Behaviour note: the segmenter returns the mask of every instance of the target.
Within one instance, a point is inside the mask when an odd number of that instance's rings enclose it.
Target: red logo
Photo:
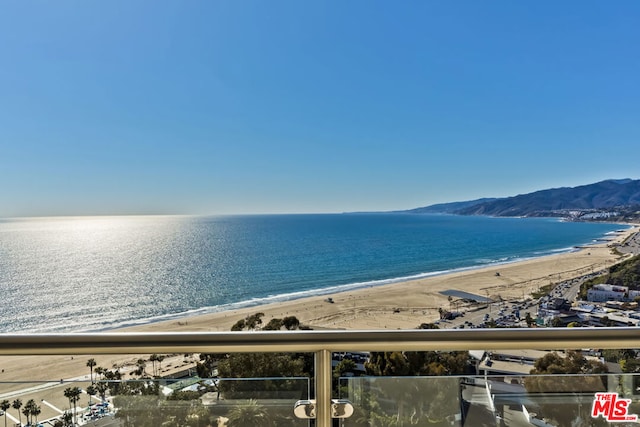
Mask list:
[[[632,399],[625,399],[617,397],[619,393],[611,392],[609,393],[596,393],[592,408],[591,415],[592,418],[597,418],[601,416],[609,422],[619,422],[638,421],[638,415],[628,413],[628,409]]]

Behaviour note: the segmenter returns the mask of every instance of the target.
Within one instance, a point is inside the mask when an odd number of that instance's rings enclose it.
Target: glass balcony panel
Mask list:
[[[0,411],[0,426],[6,420],[8,426],[22,425],[71,426],[73,422],[82,425],[154,427],[167,426],[207,427],[212,426],[259,426],[263,425],[301,427],[309,425],[310,421],[294,417],[293,411],[296,401],[310,399],[310,382],[309,378],[207,379],[194,377],[181,379],[122,380],[118,381],[98,380],[91,389],[91,381],[0,382],[0,402],[5,400],[12,404],[18,399],[21,403],[20,408],[9,407],[5,414]],[[32,413],[24,413],[30,401],[38,409]],[[93,395],[88,395],[87,390],[92,391]],[[73,391],[77,392],[73,398]]]
[[[354,407],[354,414],[344,421],[343,427],[386,426],[481,426],[505,426],[576,427],[580,426],[637,425],[637,416],[640,412],[640,375],[628,374],[603,374],[599,375],[480,376],[410,377],[348,377],[339,379],[339,397],[350,401]]]

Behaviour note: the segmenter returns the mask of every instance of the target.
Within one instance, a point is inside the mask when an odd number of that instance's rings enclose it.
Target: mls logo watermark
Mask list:
[[[634,422],[638,420],[638,416],[635,414],[629,414],[628,412],[631,399],[618,398],[618,393],[612,392],[608,393],[595,393],[595,399],[593,402],[591,414],[591,418],[597,418],[601,416],[608,422]]]

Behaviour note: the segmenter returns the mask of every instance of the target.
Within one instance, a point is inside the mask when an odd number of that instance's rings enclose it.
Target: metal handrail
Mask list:
[[[226,332],[138,333],[23,334],[0,334],[0,355],[42,355],[192,353],[208,352],[217,353],[260,352],[313,352],[315,356],[315,379],[316,427],[330,427],[332,423],[330,408],[331,402],[331,352],[348,351],[407,351],[541,349],[548,350],[594,348],[613,348],[617,349],[640,348],[640,329],[631,327],[620,328],[561,328],[446,330],[404,330],[292,331]]]
[[[591,348],[640,348],[640,329],[632,327],[617,328],[557,328],[446,330],[367,330],[224,332],[136,333],[21,334],[0,334],[0,355],[53,355],[155,353],[183,352],[188,353],[211,352],[315,352],[324,350],[335,351],[401,351],[542,349],[549,350]]]

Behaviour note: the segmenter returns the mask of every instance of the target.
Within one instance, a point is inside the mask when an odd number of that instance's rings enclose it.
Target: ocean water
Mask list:
[[[0,333],[31,333],[95,331],[265,303],[395,282],[497,263],[509,262],[570,250],[577,245],[587,244],[624,227],[618,224],[565,222],[548,218],[501,218],[398,214],[324,214],[205,217],[175,217],[167,216],[0,219]]]

